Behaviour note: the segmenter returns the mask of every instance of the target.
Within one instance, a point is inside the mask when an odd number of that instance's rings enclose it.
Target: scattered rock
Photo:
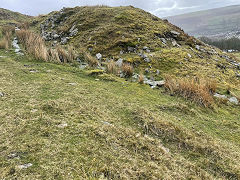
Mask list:
[[[0,92],[0,97],[4,97],[4,93],[2,92]]]
[[[160,72],[157,68],[156,73],[158,76],[160,73]]]
[[[67,83],[72,86],[76,86],[78,84],[74,83]]]
[[[64,45],[65,43],[66,45],[69,39],[69,37],[65,37],[61,38],[61,44],[63,44]]]
[[[116,61],[116,65],[119,67],[122,67],[123,61],[123,59],[119,58],[121,59],[119,59]]]
[[[179,36],[181,34],[179,32],[175,31],[169,31],[175,36]]]
[[[221,95],[217,93],[216,94],[215,92],[214,97],[222,99],[227,99],[227,96],[225,95]]]
[[[97,54],[96,55],[97,59],[100,60],[102,59],[102,55],[103,54],[99,53]]]
[[[18,168],[21,169],[26,169],[32,166],[34,164],[29,163],[27,164],[19,165]]]
[[[145,58],[144,61],[148,63],[152,62],[151,61],[149,58]]]
[[[58,128],[64,128],[68,126],[68,124],[66,123],[62,123],[64,124],[60,124],[59,123]]]
[[[200,46],[198,45],[197,45],[194,47],[198,50],[200,50]]]
[[[187,54],[189,58],[192,58],[192,55],[188,53],[189,54]]]
[[[230,102],[234,104],[238,105],[239,103],[238,99],[236,97],[232,97],[229,99],[229,103]]]
[[[18,154],[16,153],[12,153],[8,155],[9,160],[10,159],[13,159],[18,158],[19,159],[20,158]]]

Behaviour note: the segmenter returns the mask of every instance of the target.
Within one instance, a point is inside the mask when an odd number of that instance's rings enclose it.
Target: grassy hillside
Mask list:
[[[239,107],[221,104],[213,110],[203,108],[181,98],[170,96],[162,90],[152,90],[149,86],[132,83],[117,78],[113,81],[104,80],[97,77],[88,76],[86,72],[70,66],[45,63],[29,59],[28,57],[20,57],[10,52],[0,51],[0,70],[1,74],[0,91],[4,94],[0,99],[0,132],[0,179],[7,179],[131,179],[219,179],[240,179],[240,156]]]
[[[207,77],[216,80],[224,84],[232,84],[239,85],[239,80],[235,77],[239,70],[231,64],[232,58],[223,53],[218,49],[207,45],[194,38],[189,36],[177,27],[167,22],[140,9],[135,8],[131,6],[127,7],[114,7],[97,6],[93,7],[85,7],[67,8],[57,12],[53,12],[48,15],[35,18],[32,24],[32,29],[40,33],[47,41],[49,45],[61,44],[74,46],[77,51],[81,51],[88,52],[95,57],[97,53],[101,53],[103,57],[100,62],[103,64],[107,63],[110,58],[115,60],[121,59],[125,62],[133,64],[136,72],[144,72],[146,76],[158,79],[162,79],[164,74],[169,73],[179,76],[194,76]],[[227,67],[225,70],[221,69],[221,64]]]
[[[20,13],[11,11],[6,9],[0,8],[0,26],[3,25],[12,25],[22,23],[30,20],[31,18],[30,16],[24,15]]]
[[[195,36],[209,36],[219,34],[225,34],[228,32],[236,31],[240,31],[239,27],[240,25],[240,21],[239,17],[240,13],[240,6],[230,6],[228,7],[220,8],[216,9],[212,9],[204,11],[202,11],[186,14],[171,17],[167,17],[168,20],[172,23],[180,27],[185,30],[185,32]]]
[[[207,45],[186,34],[177,27],[150,14],[134,7],[114,7],[98,6],[94,7],[84,7],[68,8],[42,16],[35,17],[30,24],[32,31],[23,29],[9,34],[5,32],[5,39],[0,39],[0,45],[13,39],[13,46],[0,51],[0,179],[162,179],[240,179],[240,128],[239,105],[231,103],[228,99],[220,99],[212,96],[216,92],[229,98],[233,96],[240,97],[239,68],[239,60],[233,55],[224,53],[218,49]],[[122,67],[129,68],[135,73],[153,81],[165,79],[165,86],[153,89],[145,84],[139,84],[133,74],[120,78],[123,68],[116,73],[110,72],[111,67],[116,68],[119,59],[123,61]],[[208,108],[197,102],[194,97],[201,101],[210,96],[213,103]],[[170,78],[171,76],[179,78],[179,84]],[[217,88],[209,86],[213,79]],[[206,87],[200,83],[202,79],[206,82]],[[96,66],[91,66],[90,60],[95,62]],[[82,62],[88,66],[82,68]],[[45,41],[40,36],[35,33],[40,33]]]

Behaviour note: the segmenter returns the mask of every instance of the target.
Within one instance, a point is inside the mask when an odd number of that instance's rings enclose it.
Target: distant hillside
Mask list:
[[[0,8],[0,25],[13,24],[19,23],[27,21],[31,18],[30,16],[24,15],[20,13],[11,11],[6,9]]]
[[[224,38],[239,37],[240,35],[240,5],[235,5],[237,6],[232,6],[221,8],[214,9],[186,14],[176,16],[168,17],[167,18],[170,22],[180,27],[185,30],[185,32],[189,33],[190,35],[199,36],[204,36],[220,38]]]

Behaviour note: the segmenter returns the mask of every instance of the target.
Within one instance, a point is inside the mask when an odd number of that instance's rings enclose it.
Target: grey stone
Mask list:
[[[2,92],[0,92],[0,97],[4,97],[4,93]]]
[[[167,44],[167,42],[165,38],[160,38],[163,44]]]
[[[189,54],[187,54],[189,58],[192,58],[191,54],[187,53]]]
[[[214,97],[222,99],[227,99],[227,96],[225,95],[221,95],[217,93],[216,94],[215,92]]]
[[[145,46],[144,45],[143,50],[147,50],[148,48],[149,47]]]
[[[121,59],[119,59],[116,61],[116,65],[119,67],[122,67],[123,61],[123,59],[119,58]]]
[[[200,46],[198,45],[197,45],[194,47],[198,50],[200,50]]]
[[[129,45],[128,50],[130,52],[134,52],[135,50],[135,48],[134,47],[130,47]]]
[[[158,76],[160,73],[160,72],[157,68],[156,73]]]
[[[59,124],[58,127],[59,128],[64,128],[68,126],[68,124],[66,123],[61,123],[63,124]]]
[[[54,39],[58,39],[60,36],[58,34],[54,34],[53,37]]]
[[[144,61],[148,63],[152,62],[151,61],[149,58],[145,58]]]
[[[69,39],[69,37],[65,37],[61,38],[61,44],[63,44],[63,45],[67,43]]]
[[[34,164],[29,163],[27,164],[19,165],[18,168],[21,169],[26,169],[32,166]]]
[[[179,36],[181,34],[179,32],[175,31],[171,31],[172,34],[176,36]]]
[[[74,83],[68,83],[69,85],[76,86],[78,84]]]
[[[238,99],[235,97],[231,97],[230,99],[229,97],[229,102],[233,103],[234,104],[238,105],[239,103]]]
[[[103,54],[99,53],[97,54],[96,55],[97,59],[100,60],[102,59],[102,55]]]

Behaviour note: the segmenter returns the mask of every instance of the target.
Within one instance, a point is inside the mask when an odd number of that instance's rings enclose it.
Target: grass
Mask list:
[[[215,81],[206,80],[195,78],[197,79],[181,78],[175,78],[169,75],[165,77],[165,89],[171,93],[171,94],[175,94],[194,101],[197,103],[206,107],[213,107],[214,103],[213,94],[216,93],[217,87],[217,85]]]
[[[29,59],[28,57],[17,57],[13,54],[0,50],[0,56],[8,56],[0,58],[0,91],[4,92],[5,96],[0,98],[0,179],[126,179],[240,179],[239,159],[240,155],[239,106],[221,105],[214,110],[204,108],[182,98],[169,96],[160,90],[153,90],[147,86],[118,79],[111,81],[102,80],[96,81],[96,77],[88,76],[86,72],[67,65],[52,64]],[[21,170],[17,166],[29,163],[33,163],[31,167]],[[16,153],[20,158],[8,158],[11,153]],[[29,72],[34,69],[36,73]]]

